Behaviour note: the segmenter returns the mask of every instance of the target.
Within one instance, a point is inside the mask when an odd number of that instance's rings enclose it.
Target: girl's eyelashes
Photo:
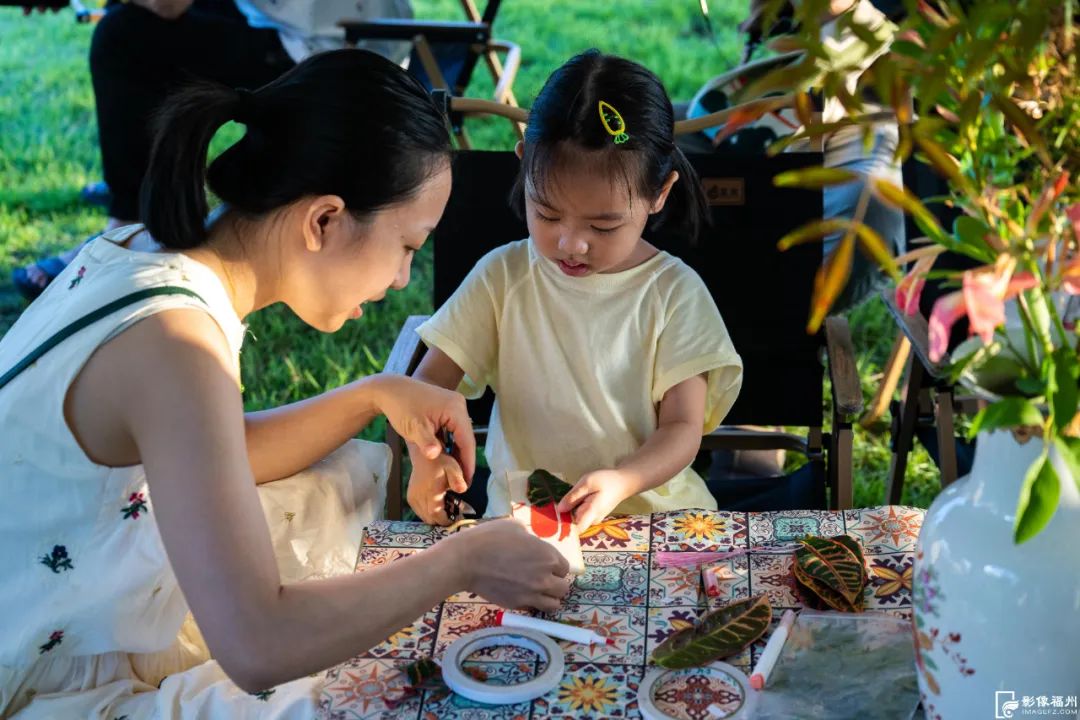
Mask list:
[[[614,232],[622,226],[618,226],[607,228],[603,228],[592,226],[589,227],[594,231],[600,234],[609,234]]]
[[[557,222],[557,218],[550,217],[543,214],[538,211],[534,211],[537,218],[543,222],[550,223]]]

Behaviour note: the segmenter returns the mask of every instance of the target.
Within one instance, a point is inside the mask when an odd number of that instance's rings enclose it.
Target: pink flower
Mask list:
[[[929,352],[931,361],[938,362],[945,354],[948,348],[950,330],[957,320],[964,316],[967,311],[962,290],[940,297],[935,303],[929,321]]]
[[[1007,255],[1001,255],[992,267],[986,266],[964,272],[962,289],[963,301],[969,320],[972,333],[978,334],[985,344],[992,342],[995,329],[1005,321],[1004,299],[1009,286],[1009,280],[1015,265],[1015,259]]]
[[[918,259],[910,273],[903,278],[897,285],[895,298],[897,306],[906,314],[911,315],[918,311],[921,293],[925,285],[926,276],[936,260],[936,254]]]

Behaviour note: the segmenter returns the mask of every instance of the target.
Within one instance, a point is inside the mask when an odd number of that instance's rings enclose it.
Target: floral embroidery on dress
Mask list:
[[[62,545],[55,545],[50,554],[43,555],[40,559],[41,563],[49,568],[55,573],[59,574],[61,570],[69,570],[73,569],[73,563],[66,550],[66,547]]]
[[[129,497],[129,504],[122,509],[124,519],[139,519],[140,513],[148,511],[147,503],[144,494],[140,492],[134,492]]]
[[[51,650],[62,642],[65,633],[61,630],[56,630],[51,633],[47,642],[39,646],[39,654],[43,654],[46,652]]]
[[[68,289],[70,290],[75,288],[81,281],[85,275],[86,271],[85,266],[81,266],[79,269],[76,277],[72,279]]]
[[[255,697],[264,702],[268,702],[269,697],[273,695],[276,691],[276,689],[269,689],[255,692],[249,694]]]

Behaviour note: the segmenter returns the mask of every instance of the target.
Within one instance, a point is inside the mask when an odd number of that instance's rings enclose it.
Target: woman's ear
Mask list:
[[[523,159],[524,145],[523,141],[519,141],[516,143],[514,151],[519,160]]]
[[[309,200],[304,211],[303,225],[304,247],[311,252],[319,252],[324,248],[329,234],[345,217],[345,203],[340,197],[333,195],[324,195]]]
[[[666,179],[659,193],[650,210],[650,214],[655,214],[659,212],[663,209],[672,188],[679,178],[678,172],[672,171]]]

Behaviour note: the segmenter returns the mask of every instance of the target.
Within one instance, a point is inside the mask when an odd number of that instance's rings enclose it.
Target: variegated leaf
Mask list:
[[[657,665],[671,669],[677,669],[702,666],[710,662],[736,654],[760,638],[767,631],[773,611],[765,594],[754,597],[732,603],[705,615],[695,627],[680,630],[669,637],[654,650],[652,658]]]
[[[807,576],[837,592],[846,598],[850,603],[855,604],[861,596],[866,583],[866,571],[861,552],[856,552],[848,545],[849,539],[842,541],[838,539],[808,537],[800,541],[804,546],[795,552],[795,562]]]

